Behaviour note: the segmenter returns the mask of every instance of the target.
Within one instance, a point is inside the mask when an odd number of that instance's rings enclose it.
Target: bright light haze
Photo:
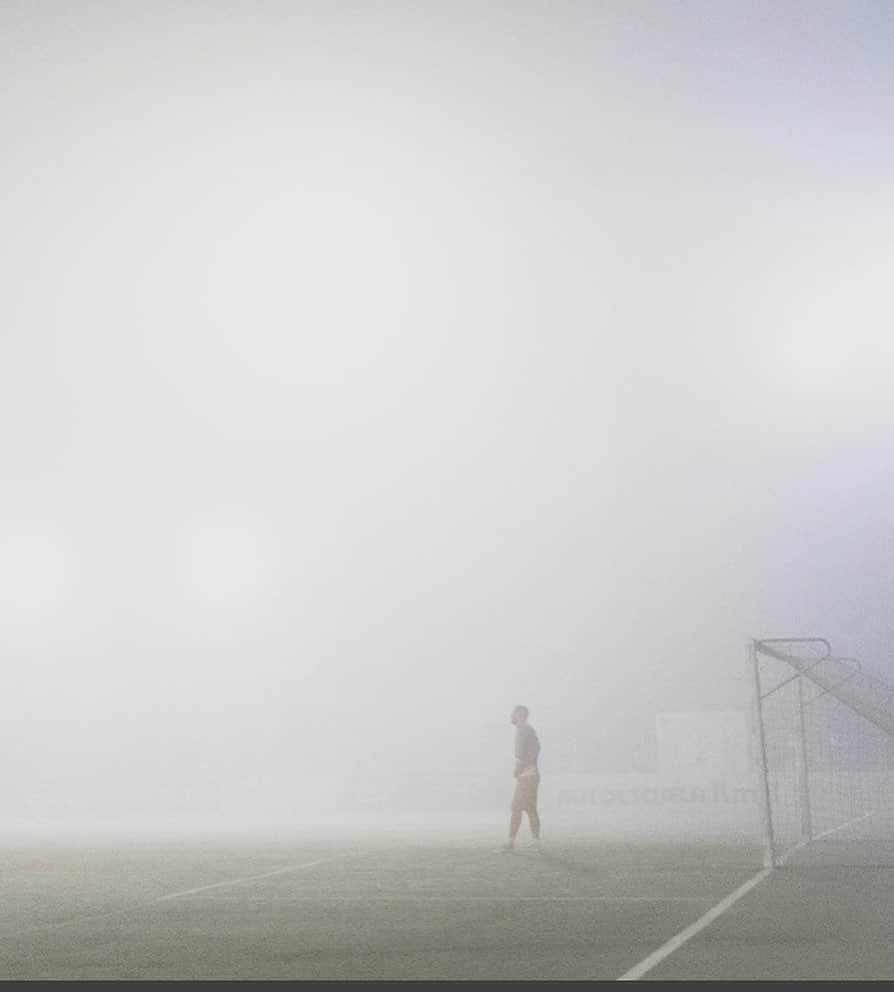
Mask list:
[[[0,7],[0,266],[0,728],[6,809],[15,814],[289,808],[299,778],[308,803],[351,799],[423,807],[441,782],[462,803],[505,803],[512,705],[526,703],[542,738],[546,771],[633,770],[652,766],[656,713],[747,708],[745,637],[818,633],[883,670],[893,656],[891,598],[894,258],[894,6],[879,2],[493,2],[489,3],[5,2]]]

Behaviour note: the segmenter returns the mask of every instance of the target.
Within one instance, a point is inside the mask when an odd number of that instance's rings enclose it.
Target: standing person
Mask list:
[[[515,772],[516,784],[512,801],[509,834],[508,840],[502,849],[503,853],[511,853],[514,849],[515,840],[522,821],[523,813],[527,813],[531,832],[536,849],[540,852],[540,820],[537,809],[537,795],[540,778],[537,762],[540,750],[540,742],[534,729],[528,722],[529,711],[526,706],[520,705],[513,709],[510,719],[512,724],[516,727],[515,742]]]

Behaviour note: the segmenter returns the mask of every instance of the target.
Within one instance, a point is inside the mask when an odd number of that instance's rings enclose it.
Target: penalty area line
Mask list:
[[[249,883],[255,881],[304,870],[324,864],[343,859],[344,855],[336,855],[296,865],[287,866],[259,874],[232,879],[171,893],[159,897],[154,901],[162,902],[221,888]]]
[[[271,877],[300,871],[345,858],[344,853],[308,862],[287,866],[259,874],[227,880],[186,890],[182,890],[101,913],[87,914],[59,921],[37,923],[25,928],[9,932],[0,932],[0,941],[95,922],[117,918],[145,909],[153,905],[198,893],[223,887],[243,884]]]
[[[405,902],[425,904],[455,903],[460,904],[476,903],[517,905],[526,903],[547,904],[570,903],[701,903],[710,902],[711,896],[660,896],[640,895],[555,896],[495,896],[468,894],[447,895],[402,893],[386,894],[347,893],[341,894],[301,896],[286,895],[273,897],[259,896],[257,902],[302,903],[388,903]]]

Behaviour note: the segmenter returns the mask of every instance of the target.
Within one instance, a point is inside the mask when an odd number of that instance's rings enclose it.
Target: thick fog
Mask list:
[[[550,2],[455,3],[121,2],[6,0],[0,7],[0,264],[0,777],[0,816],[296,815],[331,808],[400,812],[505,809],[512,782],[511,706],[526,703],[541,739],[544,783],[550,774],[646,773],[657,767],[656,722],[662,714],[748,711],[746,637],[818,633],[884,671],[891,649],[894,206],[894,8],[884,3]]]

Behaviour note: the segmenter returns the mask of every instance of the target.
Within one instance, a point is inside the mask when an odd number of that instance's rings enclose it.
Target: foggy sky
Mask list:
[[[894,10],[888,3],[569,3],[3,2],[0,6],[0,265],[0,622],[2,771],[10,810],[117,809],[274,797],[297,778],[312,798],[351,792],[428,794],[439,777],[485,791],[509,774],[509,708],[525,701],[544,743],[544,767],[568,771],[649,767],[657,712],[748,707],[744,639],[816,632],[885,671],[892,649],[892,365]]]

